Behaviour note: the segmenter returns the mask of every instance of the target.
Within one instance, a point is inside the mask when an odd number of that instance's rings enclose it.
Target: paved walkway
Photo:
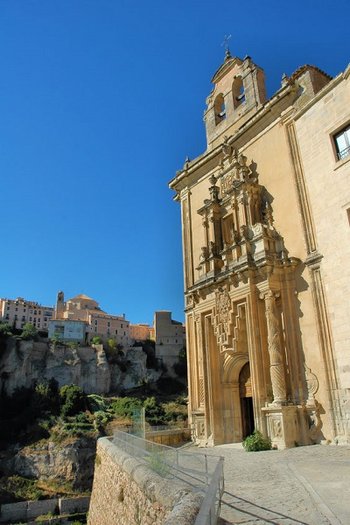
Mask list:
[[[223,456],[225,460],[225,488],[221,511],[222,523],[252,525],[270,524],[275,525],[350,525],[350,446],[324,446],[318,445],[285,450],[250,453],[245,452],[241,445],[233,444],[204,449],[197,449],[198,453],[203,453]]]

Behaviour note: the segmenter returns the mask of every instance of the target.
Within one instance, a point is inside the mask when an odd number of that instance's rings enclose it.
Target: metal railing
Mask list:
[[[137,436],[120,431],[115,431],[112,441],[119,449],[138,459],[163,478],[177,480],[187,484],[192,490],[203,494],[202,504],[196,520],[195,525],[215,525],[219,516],[221,499],[224,488],[223,469],[223,458],[204,454],[191,453],[186,451],[148,441]]]
[[[337,156],[338,154],[338,159],[341,160],[345,158],[350,155],[350,146],[347,147],[340,151],[338,151]]]
[[[215,525],[220,514],[222,493],[224,492],[224,474],[223,472],[224,460],[221,456],[218,460],[218,463],[212,476],[200,509],[194,525]]]

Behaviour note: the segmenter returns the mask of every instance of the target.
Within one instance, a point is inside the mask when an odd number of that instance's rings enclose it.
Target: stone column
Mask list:
[[[267,322],[268,342],[268,348],[270,359],[270,373],[274,400],[273,404],[278,405],[286,403],[286,385],[283,355],[280,340],[280,329],[275,300],[278,294],[274,294],[270,289],[263,297],[265,301],[265,310]]]
[[[195,318],[196,333],[197,339],[197,358],[196,356],[197,364],[197,375],[198,373],[197,382],[197,404],[198,402],[197,408],[204,408],[205,402],[205,397],[204,374],[203,351],[203,345],[201,327],[201,319],[200,315],[196,315]]]

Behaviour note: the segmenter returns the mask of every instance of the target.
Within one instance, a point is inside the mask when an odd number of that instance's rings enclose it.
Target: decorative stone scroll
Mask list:
[[[305,376],[307,387],[308,397],[307,401],[307,405],[314,405],[315,403],[315,396],[318,390],[319,386],[319,382],[317,377],[306,364],[304,364]]]

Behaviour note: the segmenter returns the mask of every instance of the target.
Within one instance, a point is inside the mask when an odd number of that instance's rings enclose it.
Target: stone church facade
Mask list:
[[[196,442],[204,445],[239,442],[256,428],[271,437],[273,444],[280,448],[316,443],[325,440],[346,440],[349,435],[350,399],[350,316],[349,312],[350,204],[350,68],[333,79],[315,66],[302,66],[290,77],[283,76],[281,88],[270,99],[266,99],[263,70],[248,57],[242,60],[227,53],[224,62],[212,79],[214,87],[208,98],[204,117],[207,137],[207,150],[193,161],[187,159],[183,168],[169,184],[181,205],[189,382],[189,412]]]

